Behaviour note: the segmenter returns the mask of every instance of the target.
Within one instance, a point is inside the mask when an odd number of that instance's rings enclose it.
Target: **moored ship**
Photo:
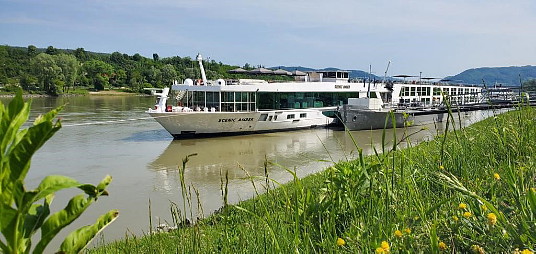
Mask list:
[[[202,57],[198,54],[197,58],[201,72],[202,79],[197,80],[187,79],[181,84],[174,83],[171,89],[166,88],[160,93],[154,93],[159,97],[155,107],[146,111],[158,122],[175,138],[198,136],[247,134],[265,132],[283,131],[329,125],[335,121],[335,113],[339,107],[347,103],[349,97],[364,97],[367,92],[367,86],[363,83],[355,83],[349,82],[349,73],[345,71],[320,71],[308,73],[298,81],[276,82],[254,79],[226,80],[220,79],[213,81],[207,80],[203,66]]]

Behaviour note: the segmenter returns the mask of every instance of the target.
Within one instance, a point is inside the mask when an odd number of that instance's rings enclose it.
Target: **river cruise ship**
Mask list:
[[[347,103],[349,97],[366,96],[367,88],[363,83],[350,83],[348,71],[323,71],[307,73],[296,81],[276,82],[254,79],[226,80],[220,79],[213,81],[207,80],[203,66],[202,58],[199,54],[197,58],[201,71],[202,79],[197,80],[187,79],[181,84],[174,83],[171,88],[165,88],[161,93],[154,93],[158,97],[156,105],[147,111],[159,123],[175,138],[198,136],[243,134],[281,131],[329,125],[335,121],[334,114],[339,107]]]
[[[377,91],[371,91],[368,96],[359,98],[349,98],[347,104],[339,108],[339,113],[341,121],[347,130],[363,130],[378,129],[395,127],[403,127],[410,123],[417,125],[443,121],[447,110],[444,100],[448,98],[453,110],[462,110],[464,111],[481,109],[489,103],[483,95],[482,87],[455,85],[443,83],[416,82],[406,82],[391,84],[387,86],[392,93],[388,93]],[[385,122],[391,115],[395,118]],[[383,85],[382,89],[387,88]]]
[[[384,98],[386,102],[407,103],[418,101],[430,104],[435,103],[440,104],[442,100],[440,94],[433,85],[421,86],[402,86],[398,84],[357,82],[349,82],[349,72],[339,70],[302,73],[295,81],[277,82],[269,82],[264,80],[252,79],[226,80],[220,79],[213,81],[207,80],[201,56],[197,55],[202,78],[197,80],[187,79],[181,84],[174,83],[170,89],[166,88],[155,94],[158,98],[154,108],[150,108],[147,112],[175,138],[198,136],[246,134],[281,131],[324,126],[334,123],[339,108],[348,103],[348,98],[358,98],[369,97],[371,93]],[[476,90],[462,91],[457,88],[447,88],[454,93],[476,92]]]

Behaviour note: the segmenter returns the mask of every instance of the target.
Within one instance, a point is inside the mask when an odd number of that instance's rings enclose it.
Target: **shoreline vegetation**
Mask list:
[[[282,166],[265,162],[265,176],[250,176],[251,184],[257,192],[256,197],[236,204],[227,204],[227,174],[222,172],[221,196],[225,206],[210,217],[203,218],[202,207],[196,207],[196,186],[185,186],[184,171],[188,166],[188,157],[184,159],[177,172],[181,179],[182,203],[170,203],[170,210],[173,220],[170,225],[159,225],[157,234],[149,210],[150,232],[143,236],[129,236],[125,239],[108,243],[100,243],[85,253],[384,253],[533,253],[536,247],[536,121],[535,108],[521,105],[517,110],[498,115],[461,129],[456,129],[458,116],[449,113],[446,132],[429,141],[413,146],[407,129],[397,129],[393,137],[384,136],[384,140],[396,139],[396,135],[404,135],[409,145],[405,150],[387,141],[371,157],[360,154],[356,160],[337,162],[322,172],[299,179],[293,169],[286,169],[294,178],[288,184],[280,184],[270,179],[269,168]]]
[[[37,94],[28,93],[22,94],[23,99],[24,98],[28,98],[49,97],[60,97],[83,96],[154,96],[149,94],[141,93],[135,93],[126,91],[116,90],[103,90],[101,91],[88,91],[77,93],[73,93],[57,95]],[[14,98],[16,95],[16,93],[2,93],[0,96],[2,98]]]

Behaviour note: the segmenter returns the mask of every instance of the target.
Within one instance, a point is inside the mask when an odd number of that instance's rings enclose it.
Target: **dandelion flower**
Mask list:
[[[439,168],[440,170],[444,170],[445,169],[443,165],[440,165]]]
[[[438,246],[440,250],[446,250],[447,249],[447,245],[442,241],[440,242],[439,242]]]
[[[458,217],[454,215],[453,217],[452,215],[452,219],[456,222],[460,219]]]
[[[464,203],[460,203],[458,207],[460,209],[466,209],[467,207],[468,206]]]
[[[498,173],[494,173],[493,176],[495,180],[500,180],[501,178],[499,174]]]
[[[384,254],[385,252],[383,248],[379,247],[377,249],[376,247],[375,253],[378,254]]]
[[[482,247],[478,245],[472,245],[471,248],[472,253],[479,254],[484,254],[485,252],[483,248],[484,247]]]
[[[407,232],[405,233],[410,234],[412,232],[410,228],[406,228],[405,230],[404,228],[404,232]]]
[[[395,236],[400,238],[401,236],[402,238],[403,234],[400,230],[396,230],[394,233]]]
[[[533,254],[533,252],[528,249],[524,249],[526,250],[521,251],[521,254]]]
[[[469,218],[473,215],[469,212],[464,212],[463,215],[465,218]]]
[[[488,223],[493,226],[494,225],[495,225],[497,221],[497,217],[494,213],[490,213],[487,215]]]
[[[336,242],[336,243],[338,246],[342,246],[345,245],[345,240],[339,237]]]
[[[389,252],[390,248],[389,243],[386,241],[382,241],[381,246],[382,249],[384,249],[384,251]]]

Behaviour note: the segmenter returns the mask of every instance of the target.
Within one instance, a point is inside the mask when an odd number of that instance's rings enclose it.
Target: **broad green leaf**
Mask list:
[[[97,189],[99,193],[105,192],[105,188],[111,183],[112,179],[113,178],[109,175],[108,175],[97,185]]]
[[[78,185],[82,185],[77,181],[69,177],[56,175],[51,175],[44,178],[36,189],[32,192],[26,192],[26,194],[33,193],[35,194],[31,195],[26,195],[23,202],[29,203],[33,203],[51,194],[55,193],[60,190],[80,186]]]
[[[88,195],[89,196],[95,196],[97,193],[97,187],[93,185],[89,184],[83,184],[77,187],[85,192],[84,193]]]
[[[5,238],[9,241],[12,237],[16,229],[14,227],[16,219],[17,213],[15,209],[8,205],[4,204],[0,204],[0,231]]]
[[[59,130],[60,126],[54,126],[50,123],[40,123],[29,128],[26,134],[22,140],[12,147],[9,158],[9,162],[11,169],[11,180],[24,179],[29,168],[30,160],[33,155],[55,132]]]
[[[85,226],[77,230],[72,232],[67,236],[63,242],[60,247],[60,252],[69,253],[78,253],[87,246],[96,235],[117,218],[119,214],[118,210],[112,210],[107,213],[99,217],[96,223],[92,225]]]
[[[11,101],[7,109],[7,112],[4,112],[2,122],[2,130],[1,151],[2,158],[17,134],[20,128],[27,120],[29,116],[30,106],[30,102],[24,103],[21,93],[17,93],[16,97]]]
[[[41,238],[35,248],[34,252],[38,253],[42,253],[45,248],[56,235],[65,227],[71,223],[80,216],[95,199],[92,197],[86,198],[82,193],[72,198],[64,209],[51,215],[43,224],[41,228]]]
[[[46,218],[50,213],[49,203],[45,201],[43,205],[39,204],[33,204],[30,208],[28,212],[25,217],[24,224],[24,235],[26,238],[30,238],[42,225]]]

